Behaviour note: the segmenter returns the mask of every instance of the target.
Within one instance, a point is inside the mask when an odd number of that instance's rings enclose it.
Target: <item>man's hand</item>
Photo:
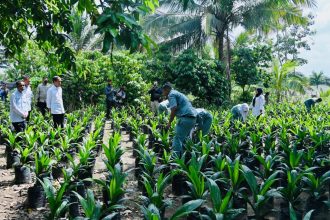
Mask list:
[[[24,113],[23,116],[24,119],[26,119],[28,115],[28,113]]]

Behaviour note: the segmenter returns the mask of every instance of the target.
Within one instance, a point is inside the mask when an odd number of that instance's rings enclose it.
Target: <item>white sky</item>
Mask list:
[[[317,0],[317,7],[315,8],[306,10],[307,12],[311,11],[315,17],[315,23],[313,29],[315,29],[317,33],[313,36],[313,40],[314,44],[310,46],[312,47],[310,51],[302,51],[300,56],[308,60],[308,64],[301,67],[297,70],[309,76],[313,71],[323,71],[326,75],[330,77],[330,0]]]

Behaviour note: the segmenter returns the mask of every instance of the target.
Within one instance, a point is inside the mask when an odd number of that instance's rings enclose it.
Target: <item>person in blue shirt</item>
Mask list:
[[[175,130],[175,135],[173,139],[172,147],[173,147],[174,156],[181,156],[183,152],[183,143],[187,137],[189,137],[190,132],[196,123],[197,111],[193,108],[191,103],[187,97],[183,94],[173,89],[171,83],[166,83],[163,87],[163,96],[168,97],[169,103],[170,113],[169,120],[168,124],[166,128],[169,129],[174,118],[177,117],[177,122]]]
[[[169,106],[169,101],[167,100],[162,101],[160,104],[159,102],[158,110],[158,114],[165,114],[166,116],[168,115],[170,111]]]
[[[316,103],[318,103],[322,101],[322,98],[311,98],[307,100],[304,102],[304,103],[306,107],[308,113],[310,112],[313,107],[314,107]]]
[[[116,101],[115,96],[116,96],[116,92],[112,85],[112,80],[108,80],[108,84],[106,88],[105,87],[106,103],[106,118],[109,118],[110,114],[110,112],[115,105],[116,105]]]
[[[213,118],[211,113],[206,110],[202,108],[198,108],[196,109],[197,113],[196,123],[197,131],[202,131],[202,135],[204,136],[208,134],[210,130],[212,123]]]

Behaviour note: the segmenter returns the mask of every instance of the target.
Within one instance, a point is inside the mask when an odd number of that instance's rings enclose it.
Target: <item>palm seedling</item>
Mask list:
[[[120,163],[120,159],[124,152],[120,146],[120,141],[121,137],[119,133],[116,132],[109,138],[108,145],[102,144],[102,147],[104,151],[104,153],[106,157],[106,161],[104,161],[107,165],[108,166],[114,167],[116,164]]]
[[[171,205],[171,200],[169,199],[165,199],[164,192],[166,187],[169,183],[172,177],[171,175],[167,175],[165,176],[161,173],[158,177],[155,185],[153,186],[150,182],[148,178],[144,177],[143,176],[143,181],[146,193],[146,195],[140,197],[143,202],[144,206],[148,207],[151,203],[152,204],[159,210],[160,216],[162,216],[163,217],[165,213],[165,209]]]
[[[41,148],[35,154],[35,173],[37,177],[37,178],[42,179],[45,177],[50,177],[51,175],[51,170],[52,166],[55,162],[48,152],[46,152]]]
[[[57,190],[54,188],[51,182],[48,178],[44,178],[43,181],[39,180],[41,184],[43,187],[49,206],[50,211],[49,215],[47,219],[54,220],[64,216],[66,210],[68,206],[68,200],[64,198],[65,193],[68,187],[68,183],[66,182],[61,183],[60,188]]]
[[[272,204],[270,204],[272,198],[277,197],[281,197],[280,193],[275,189],[270,189],[277,180],[276,177],[279,173],[277,171],[272,174],[266,179],[265,179],[261,185],[258,184],[257,179],[251,170],[247,167],[243,165],[242,164],[243,175],[245,179],[249,186],[250,191],[252,195],[250,199],[248,195],[244,195],[245,200],[249,203],[253,210],[255,215],[254,217],[258,220],[264,219],[266,215],[268,215],[272,210]]]
[[[208,186],[210,193],[210,199],[212,203],[212,207],[211,208],[207,208],[207,212],[206,213],[207,219],[213,220],[224,219],[235,219],[240,213],[244,211],[244,209],[233,209],[232,206],[232,190],[230,190],[226,193],[224,197],[222,197],[221,192],[218,186],[214,180],[210,179],[208,179]]]

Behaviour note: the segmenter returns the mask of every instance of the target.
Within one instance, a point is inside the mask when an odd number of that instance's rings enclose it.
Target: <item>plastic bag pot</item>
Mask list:
[[[28,207],[34,209],[42,207],[44,207],[46,203],[46,197],[43,188],[40,184],[35,184],[35,185],[29,188],[28,187],[27,196],[27,203]]]
[[[8,153],[6,158],[7,162],[6,168],[9,169],[13,167],[13,164],[16,164],[14,163],[19,164],[20,162],[20,154],[18,152],[14,151],[13,151],[9,153]]]
[[[52,175],[54,179],[57,179],[63,177],[63,174],[62,169],[65,168],[65,165],[61,163],[60,163],[56,164],[56,165],[52,167]]]
[[[70,193],[69,198],[69,213],[70,217],[75,218],[80,216],[81,214],[79,210],[79,201],[77,197],[74,193]]]
[[[182,195],[185,195],[188,191],[187,192],[188,187],[185,176],[181,174],[176,174],[178,175],[173,176],[172,183],[172,192],[175,193],[173,194],[178,196]]]
[[[14,169],[15,173],[15,178],[14,183],[17,184],[26,184],[31,182],[31,173],[30,168],[25,166],[19,165],[17,167],[16,165]]]

